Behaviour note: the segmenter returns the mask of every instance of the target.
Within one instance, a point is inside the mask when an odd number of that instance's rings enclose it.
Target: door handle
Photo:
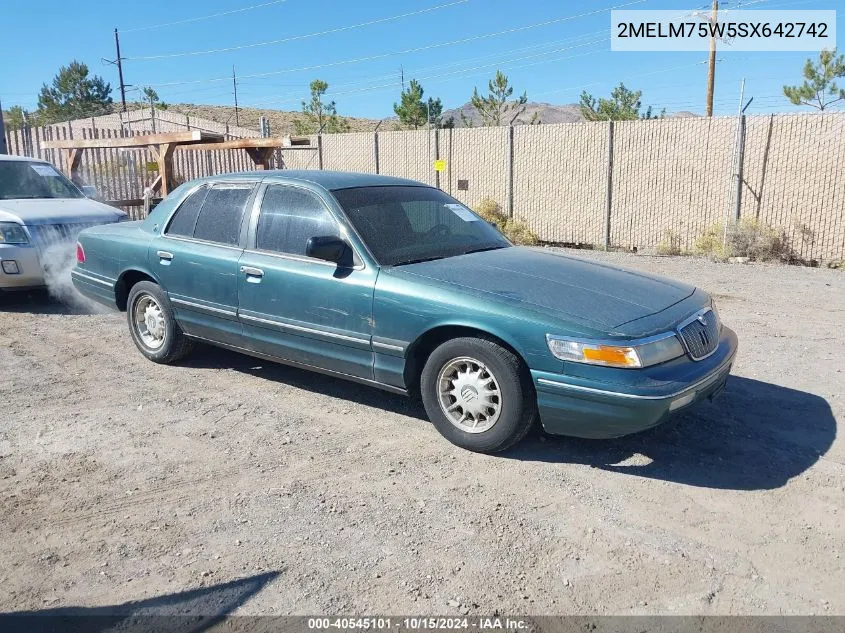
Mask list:
[[[264,277],[264,272],[262,269],[253,267],[245,266],[241,266],[240,271],[248,276],[257,277]]]
[[[162,260],[167,260],[169,261],[173,259],[173,254],[169,252],[160,250],[158,251],[157,252],[157,256]]]

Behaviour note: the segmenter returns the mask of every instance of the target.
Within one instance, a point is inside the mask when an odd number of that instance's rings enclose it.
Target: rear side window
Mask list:
[[[185,237],[192,237],[197,221],[197,219],[208,191],[208,186],[202,186],[187,197],[178,208],[166,231],[166,234]]]
[[[316,195],[298,188],[276,185],[267,187],[263,200],[257,229],[256,248],[262,250],[304,256],[309,238],[337,234],[337,225],[327,208]]]
[[[220,185],[212,187],[208,192],[197,219],[193,235],[195,239],[230,245],[237,245],[239,241],[240,230],[245,207],[252,191],[252,185],[245,186],[241,185]]]

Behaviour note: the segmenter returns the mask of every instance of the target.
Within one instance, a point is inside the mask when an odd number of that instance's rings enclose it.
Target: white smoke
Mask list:
[[[87,298],[77,291],[72,282],[71,271],[76,263],[76,244],[75,237],[70,241],[67,236],[61,235],[58,231],[46,233],[42,230],[41,237],[49,245],[39,251],[39,255],[46,285],[49,293],[53,298],[75,311],[84,313],[97,314],[109,312],[106,307]]]

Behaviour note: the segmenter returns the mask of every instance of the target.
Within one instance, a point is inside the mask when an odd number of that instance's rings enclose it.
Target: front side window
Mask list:
[[[29,161],[16,161],[6,160],[0,162],[0,199],[8,200],[15,199],[78,199],[84,197],[79,189],[55,168],[52,164]]]
[[[445,258],[486,250],[504,248],[512,246],[497,230],[459,202],[438,189],[419,186],[376,186],[336,190],[332,192],[356,229],[380,264],[385,266],[400,265]]]
[[[336,223],[325,205],[316,195],[302,189],[280,185],[269,185],[266,190],[261,207],[256,236],[256,249],[286,254],[305,256],[307,242],[312,237],[337,235],[338,231]]]

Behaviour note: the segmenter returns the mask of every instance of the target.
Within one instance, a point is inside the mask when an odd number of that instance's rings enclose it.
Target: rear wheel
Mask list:
[[[150,281],[140,281],[131,288],[127,302],[127,319],[131,335],[136,346],[143,355],[154,362],[165,364],[175,362],[189,353],[193,348],[193,343],[184,334],[175,319],[170,303],[161,287]]]
[[[420,386],[423,402],[429,418],[441,434],[454,444],[473,451],[491,453],[504,450],[521,440],[531,428],[536,416],[536,405],[534,393],[520,359],[509,350],[494,342],[483,338],[467,337],[450,340],[437,347],[428,358],[421,376]]]

